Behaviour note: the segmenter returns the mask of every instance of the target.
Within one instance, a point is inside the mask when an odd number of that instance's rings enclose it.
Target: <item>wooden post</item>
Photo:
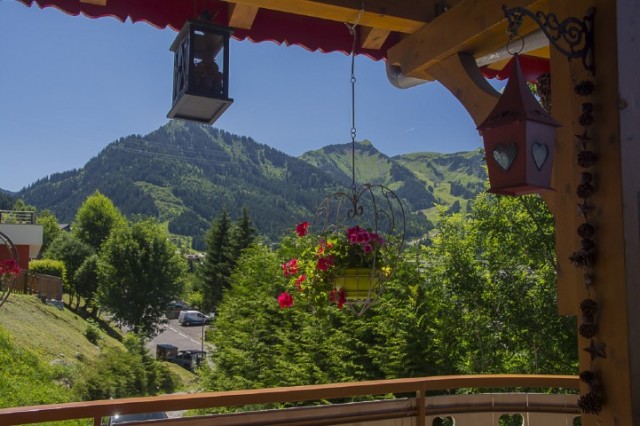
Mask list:
[[[582,424],[586,426],[605,425],[640,425],[640,377],[639,324],[636,316],[640,297],[638,287],[640,276],[640,246],[638,226],[638,206],[640,202],[640,180],[638,170],[640,155],[640,132],[638,126],[638,103],[640,92],[636,74],[640,64],[637,57],[638,19],[640,9],[634,0],[570,0],[549,2],[549,12],[554,13],[561,19],[571,16],[582,18],[589,7],[595,7],[595,79],[586,73],[579,61],[568,62],[566,58],[552,48],[551,61],[553,116],[564,124],[558,132],[558,146],[554,182],[556,190],[555,213],[557,233],[558,283],[561,311],[577,314],[580,325],[580,302],[588,297],[595,300],[600,308],[597,317],[598,330],[593,340],[578,336],[580,371],[593,370],[602,382],[604,402],[599,415],[583,415]],[[596,178],[594,195],[589,199],[594,208],[589,215],[589,222],[595,226],[596,257],[591,287],[585,286],[584,271],[570,264],[569,255],[581,247],[576,232],[578,226],[586,220],[576,212],[576,206],[581,200],[575,195],[581,169],[577,164],[578,147],[574,135],[582,133],[583,128],[578,122],[584,97],[578,96],[573,90],[575,83],[588,78],[595,83],[595,91],[588,101],[593,103],[594,124],[589,128],[593,138],[590,146],[600,157],[591,170]],[[594,358],[585,350],[592,342],[603,345],[605,358],[598,356]],[[588,387],[583,383],[581,393],[587,393]]]

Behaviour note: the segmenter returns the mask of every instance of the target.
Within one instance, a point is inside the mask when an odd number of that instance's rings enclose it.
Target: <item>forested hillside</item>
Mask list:
[[[69,223],[84,199],[97,190],[109,197],[126,216],[152,216],[167,224],[170,233],[192,237],[194,248],[204,249],[203,237],[213,218],[226,209],[232,217],[239,217],[243,207],[247,207],[258,231],[273,241],[294,223],[311,219],[322,199],[328,194],[351,184],[351,148],[349,144],[328,146],[295,158],[246,137],[234,135],[215,128],[177,121],[173,121],[146,136],[132,135],[112,143],[80,169],[59,173],[40,179],[15,195],[41,210],[50,209],[62,223]],[[357,143],[356,158],[356,182],[382,184],[396,191],[406,205],[408,214],[408,233],[411,238],[421,238],[434,226],[436,205],[443,205],[455,211],[468,207],[468,200],[483,188],[485,177],[481,153],[439,154],[422,153],[391,158],[381,153],[369,142]]]

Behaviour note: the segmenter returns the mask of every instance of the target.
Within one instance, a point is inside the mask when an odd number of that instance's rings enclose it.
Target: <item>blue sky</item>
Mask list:
[[[3,154],[0,163],[0,188],[16,191],[42,177],[82,166],[116,138],[133,134],[146,134],[165,124],[171,101],[173,57],[169,47],[177,33],[169,29],[161,30],[144,23],[122,23],[112,18],[91,19],[69,16],[55,9],[28,8],[12,0],[0,0],[0,144]],[[258,43],[233,41],[230,50],[230,97],[236,101],[213,126],[236,134],[248,136],[293,156],[330,144],[349,142],[351,125],[350,58],[342,53],[311,52],[296,46],[279,46],[271,42]],[[425,151],[450,152],[472,150],[481,147],[481,140],[471,119],[454,97],[438,83],[430,83],[403,90],[393,87],[386,78],[384,63],[358,56],[356,63],[356,116],[357,140],[370,139],[379,150],[388,155]]]

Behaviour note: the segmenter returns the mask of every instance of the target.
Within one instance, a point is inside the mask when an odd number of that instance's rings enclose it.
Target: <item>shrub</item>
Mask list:
[[[100,329],[96,323],[90,319],[87,322],[86,328],[84,332],[85,337],[92,343],[95,345],[97,345],[102,336],[101,337]]]

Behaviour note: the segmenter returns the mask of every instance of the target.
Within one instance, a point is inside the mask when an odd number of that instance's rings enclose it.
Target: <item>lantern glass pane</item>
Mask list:
[[[220,98],[224,97],[223,61],[222,52],[224,45],[224,41],[222,35],[210,33],[198,29],[194,31],[192,35],[193,51],[192,59],[193,79],[193,91],[204,96]]]
[[[498,164],[504,171],[508,171],[511,167],[516,157],[517,153],[517,144],[514,142],[507,144],[500,144],[495,147],[492,154],[494,159]]]

